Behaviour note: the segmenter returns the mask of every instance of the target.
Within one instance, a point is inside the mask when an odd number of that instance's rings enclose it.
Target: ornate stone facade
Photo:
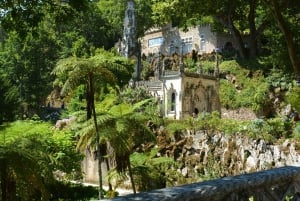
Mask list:
[[[146,87],[157,99],[160,105],[162,116],[177,119],[181,119],[195,115],[204,112],[211,112],[216,111],[220,112],[221,107],[219,97],[219,79],[213,74],[192,73],[184,72],[184,64],[180,62],[176,65],[175,62],[171,69],[167,69],[163,61],[157,61],[154,76],[154,80],[148,81],[137,82],[135,87]]]
[[[176,27],[172,27],[171,25],[167,25],[161,28],[154,28],[147,31],[144,36],[141,40],[142,46],[142,54],[146,55],[160,53],[164,55],[171,55],[175,53],[179,54],[182,47],[184,55],[193,51],[194,50],[200,55],[206,53],[211,53],[217,49],[222,50],[230,47],[235,48],[236,46],[233,39],[231,35],[222,33],[217,33],[212,31],[211,26],[206,24],[207,25],[202,25],[193,27],[189,27],[188,30],[182,30]]]

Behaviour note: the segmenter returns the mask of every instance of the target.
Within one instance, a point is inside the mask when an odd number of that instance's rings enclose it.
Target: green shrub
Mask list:
[[[266,120],[271,128],[269,132],[270,132],[270,134],[278,139],[283,137],[286,138],[290,138],[292,133],[292,122],[282,118],[277,117],[279,118],[274,118]]]
[[[221,123],[222,119],[220,118],[220,114],[217,112],[208,113],[204,112],[205,113],[201,113],[197,116],[195,124],[195,129],[214,130],[220,130]]]
[[[201,61],[200,64],[202,68],[203,73],[204,72],[207,72],[213,70],[214,70],[216,63],[213,61],[214,62],[210,61]]]
[[[300,123],[298,122],[293,129],[293,131],[292,135],[294,139],[299,140],[300,140]]]
[[[58,201],[56,200],[65,201],[75,201],[73,200],[80,201],[87,201],[98,197],[98,190],[96,187],[90,186],[83,186],[82,184],[78,184],[67,182],[61,182],[57,181],[48,187],[51,193],[51,197],[50,201]]]
[[[267,83],[273,88],[279,88],[281,91],[285,91],[291,89],[292,85],[292,83],[291,76],[289,74],[285,74],[282,70],[276,69],[272,69],[266,78]]]
[[[292,106],[294,108],[299,112],[300,112],[300,103],[299,105],[300,99],[300,87],[295,87],[289,91],[286,96],[286,99]]]
[[[221,104],[228,109],[236,109],[242,107],[250,108],[256,112],[261,111],[268,102],[269,98],[268,93],[269,95],[269,86],[264,77],[262,71],[251,71],[242,67],[236,61],[232,60],[233,61],[225,61],[220,64],[220,72],[224,72],[226,75],[230,75],[235,77],[234,82],[226,79],[220,79],[220,96]]]
[[[221,63],[220,62],[219,68],[220,72],[224,72],[232,74],[238,77],[242,77],[247,74],[248,74],[249,70],[246,70],[241,67],[237,61],[233,60],[228,60],[230,61],[225,61]]]
[[[235,109],[239,107],[239,105],[236,99],[237,97],[237,91],[234,86],[235,85],[231,84],[228,80],[221,79],[223,80],[220,80],[220,93],[219,91],[220,97],[221,105],[226,108],[228,108]]]

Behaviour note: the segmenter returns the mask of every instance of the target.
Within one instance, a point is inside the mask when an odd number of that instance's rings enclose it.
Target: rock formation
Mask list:
[[[288,165],[300,165],[300,157],[296,150],[295,143],[289,140],[285,140],[282,144],[270,144],[262,139],[258,140],[250,139],[249,137],[239,134],[226,135],[221,133],[209,133],[206,131],[188,131],[184,134],[176,135],[171,139],[163,132],[159,132],[158,137],[158,145],[161,149],[163,154],[173,157],[177,161],[182,164],[181,168],[178,170],[186,177],[193,177],[196,175],[213,175],[219,177],[242,174]]]

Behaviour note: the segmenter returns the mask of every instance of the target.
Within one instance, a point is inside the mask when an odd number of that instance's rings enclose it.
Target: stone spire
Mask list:
[[[136,40],[136,30],[135,13],[134,2],[133,0],[129,0],[127,3],[127,8],[125,13],[124,26],[123,36],[122,45],[122,53],[125,57],[129,58],[129,57],[133,56],[134,52],[135,52]]]

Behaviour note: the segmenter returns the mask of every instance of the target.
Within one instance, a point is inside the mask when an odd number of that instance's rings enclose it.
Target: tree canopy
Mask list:
[[[145,173],[162,187],[166,184],[166,169],[170,166],[164,166],[163,161],[169,162],[170,158],[156,159],[159,149],[153,149],[148,153],[133,153],[136,147],[141,146],[145,141],[156,141],[147,121],[162,124],[155,107],[144,107],[151,95],[143,89],[125,88],[134,71],[134,62],[118,54],[114,45],[122,38],[124,18],[127,2],[126,0],[1,0],[0,6],[0,96],[0,163],[1,195],[3,201],[16,200],[21,196],[28,200],[34,200],[37,193],[44,200],[49,200],[49,189],[47,185],[53,181],[53,172],[59,170],[68,173],[79,168],[81,157],[75,150],[75,146],[81,150],[90,147],[97,151],[99,168],[103,159],[115,159],[117,172],[129,172],[134,189],[134,173],[136,178]],[[237,44],[238,58],[234,61],[227,61],[220,64],[220,70],[233,73],[237,79],[241,79],[239,86],[220,78],[220,91],[222,103],[232,109],[240,107],[250,107],[255,111],[261,111],[264,106],[271,103],[266,101],[271,93],[277,90],[283,93],[290,90],[288,98],[295,109],[299,100],[299,90],[292,88],[290,73],[296,76],[300,84],[300,4],[294,0],[217,0],[211,1],[197,0],[135,0],[136,30],[136,39],[143,37],[150,28],[170,24],[187,30],[192,26],[211,23],[212,31],[229,34]],[[48,99],[56,88],[59,98],[80,102],[74,109],[76,113],[84,111],[86,115],[78,130],[68,130],[58,131],[53,129],[50,123],[29,120],[37,115],[42,116]],[[216,127],[225,130],[219,118],[214,124],[217,115],[213,113],[210,123],[205,123],[199,116],[198,127]],[[71,106],[68,111],[55,107],[59,114],[70,115]],[[114,150],[113,156],[106,153],[108,145]],[[116,90],[111,101],[110,88]],[[150,189],[151,185],[146,185],[142,189]],[[100,180],[100,199],[102,185]],[[176,121],[174,128],[179,129]],[[155,181],[154,176],[160,179]],[[22,119],[26,121],[15,121]]]
[[[270,52],[273,52],[272,41],[273,35],[266,35],[266,31],[275,24],[281,30],[286,42],[284,49],[288,50],[288,54],[291,65],[285,66],[292,69],[297,77],[299,77],[299,48],[296,47],[299,42],[299,32],[296,27],[299,22],[299,18],[300,8],[298,4],[292,1],[260,0],[249,0],[245,1],[239,0],[195,1],[191,0],[183,1],[168,1],[154,0],[152,5],[153,11],[153,18],[157,23],[164,24],[170,22],[178,26],[186,28],[201,23],[207,23],[207,16],[212,17],[214,25],[217,31],[224,31],[230,33],[238,46],[239,56],[242,58],[256,58],[263,55],[259,51],[258,46],[264,46],[268,43]],[[281,59],[272,58],[272,65],[277,67]]]

